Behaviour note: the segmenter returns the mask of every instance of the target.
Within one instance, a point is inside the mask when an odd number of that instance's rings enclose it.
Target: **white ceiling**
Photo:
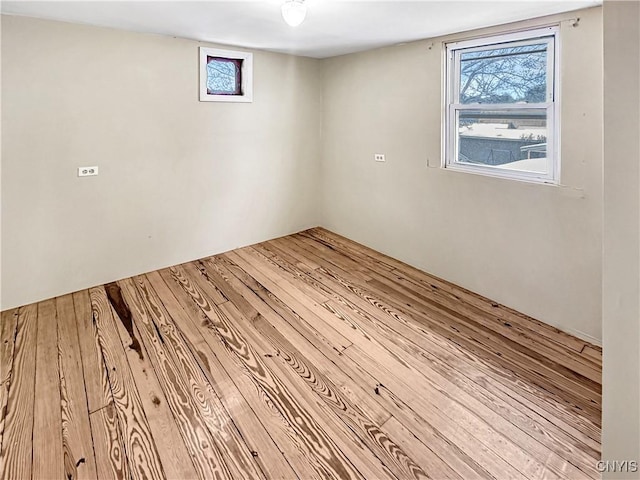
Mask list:
[[[602,4],[602,0],[564,0],[560,1],[516,0],[489,1],[481,0],[366,1],[322,0],[306,0],[308,7],[307,19],[301,26],[293,28],[284,23],[280,14],[281,0],[189,1],[40,1],[1,1],[1,13],[22,15],[116,28],[120,29],[169,35],[223,44],[322,58],[420,39],[568,11]]]

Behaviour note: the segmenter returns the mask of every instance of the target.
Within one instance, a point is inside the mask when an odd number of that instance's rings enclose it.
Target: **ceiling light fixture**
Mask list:
[[[307,12],[307,8],[303,0],[288,0],[282,5],[281,9],[283,18],[288,25],[294,27],[298,26],[304,21]]]

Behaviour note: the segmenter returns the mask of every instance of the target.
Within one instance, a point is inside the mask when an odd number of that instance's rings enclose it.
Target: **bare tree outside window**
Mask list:
[[[460,60],[461,83],[460,88],[460,103],[464,104],[479,103],[541,103],[546,101],[547,73],[547,44],[529,45],[471,52],[462,54]]]

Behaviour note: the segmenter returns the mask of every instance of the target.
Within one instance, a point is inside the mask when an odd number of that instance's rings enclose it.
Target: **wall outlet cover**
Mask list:
[[[97,166],[89,166],[87,167],[78,167],[78,175],[79,177],[88,176],[93,176],[98,175],[99,170]]]

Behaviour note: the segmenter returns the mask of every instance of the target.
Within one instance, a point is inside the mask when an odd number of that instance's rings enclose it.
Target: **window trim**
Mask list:
[[[560,178],[560,71],[560,38],[558,25],[543,27],[446,43],[444,50],[444,65],[443,148],[443,158],[442,167],[450,170],[537,183],[559,184]],[[479,109],[510,110],[547,109],[547,152],[551,170],[547,173],[528,172],[521,170],[509,170],[495,166],[463,163],[457,160],[458,136],[456,131],[458,111]],[[548,96],[545,103],[525,104],[512,103],[502,104],[484,104],[478,103],[468,104],[452,103],[460,88],[460,63],[457,59],[462,51],[466,52],[480,50],[506,43],[518,43],[524,45],[538,42],[543,39],[554,48],[548,48],[547,74],[548,85],[552,81],[552,88],[548,89]]]
[[[200,47],[200,101],[227,102],[239,102],[248,103],[253,102],[253,54],[249,52],[235,51],[204,47]],[[214,57],[225,58],[231,60],[241,60],[241,95],[220,94],[220,95],[207,93],[207,57]]]

